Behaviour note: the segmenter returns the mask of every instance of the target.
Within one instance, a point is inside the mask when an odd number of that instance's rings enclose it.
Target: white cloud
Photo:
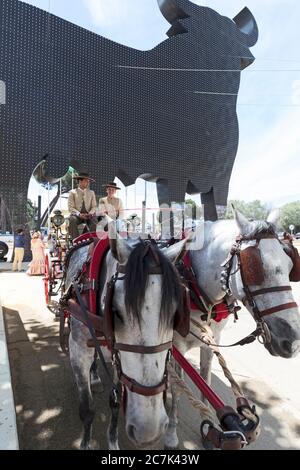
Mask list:
[[[107,26],[122,22],[123,18],[124,20],[128,14],[128,4],[122,0],[84,0],[85,3],[90,13],[93,23],[98,26]]]

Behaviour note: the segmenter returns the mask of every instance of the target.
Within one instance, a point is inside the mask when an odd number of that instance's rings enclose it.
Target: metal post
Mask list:
[[[48,235],[50,232],[50,226],[51,228],[50,221],[50,184],[48,181],[48,189],[47,187],[48,191]]]
[[[60,177],[59,184],[59,191],[60,207],[60,211],[62,208],[62,181]]]
[[[37,216],[37,227],[39,231],[41,224],[41,195],[38,195],[38,199]]]
[[[146,238],[146,201],[143,201],[142,204],[142,238]]]

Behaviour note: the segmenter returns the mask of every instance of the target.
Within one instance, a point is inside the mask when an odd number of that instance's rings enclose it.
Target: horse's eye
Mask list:
[[[115,317],[124,324],[124,321],[119,311],[115,309],[113,309],[113,313]]]

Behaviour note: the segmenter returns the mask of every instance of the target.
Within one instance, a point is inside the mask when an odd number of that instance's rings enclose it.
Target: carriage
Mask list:
[[[63,277],[64,265],[66,254],[72,245],[67,228],[67,221],[60,210],[56,210],[50,220],[51,224],[50,234],[48,234],[47,247],[48,249],[45,258],[45,274],[43,279],[44,283],[45,302],[48,308],[55,314],[59,315],[59,304],[52,298],[60,295],[61,285]],[[65,229],[62,228],[65,223]]]

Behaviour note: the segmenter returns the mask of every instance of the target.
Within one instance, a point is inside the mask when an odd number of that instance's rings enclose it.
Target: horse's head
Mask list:
[[[270,330],[270,341],[265,343],[265,346],[271,354],[287,358],[295,356],[300,350],[300,317],[298,307],[294,300],[290,284],[290,273],[293,268],[292,258],[285,252],[282,244],[277,238],[274,224],[269,221],[249,221],[239,212],[235,210],[235,218],[241,234],[240,239],[237,243],[237,251],[231,271],[229,285],[233,294],[237,299],[242,300],[257,322],[265,322]]]
[[[176,247],[171,247],[162,253],[153,241],[140,241],[133,247],[117,235],[111,244],[112,254],[119,264],[119,272],[115,287],[113,298],[115,348],[117,352],[118,373],[124,389],[126,429],[128,436],[139,448],[157,441],[167,428],[168,420],[164,405],[164,396],[166,392],[167,380],[166,376],[169,353],[172,344],[175,315],[183,315],[183,299],[181,281],[172,263],[179,256],[184,249],[186,241],[179,242]],[[108,263],[113,263],[113,258],[109,257]],[[112,271],[108,265],[108,273]]]

